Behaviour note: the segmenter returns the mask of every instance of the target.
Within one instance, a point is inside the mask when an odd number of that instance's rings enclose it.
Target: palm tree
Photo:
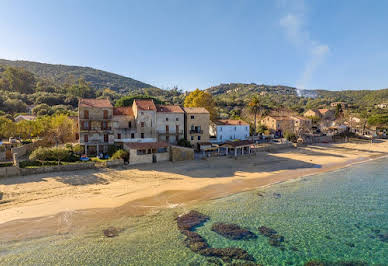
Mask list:
[[[261,101],[259,96],[257,95],[253,95],[250,99],[250,100],[248,104],[250,112],[254,115],[254,135],[256,135],[257,119],[257,115],[259,112],[261,108]]]

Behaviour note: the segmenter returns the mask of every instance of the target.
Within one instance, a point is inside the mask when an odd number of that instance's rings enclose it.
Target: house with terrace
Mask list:
[[[112,126],[113,122],[113,107],[109,100],[105,99],[80,99],[78,107],[79,143],[84,149],[84,153],[87,154],[97,155],[102,152],[103,153],[108,152],[109,146],[114,144],[114,134]]]
[[[247,122],[240,120],[224,119],[226,120],[219,120],[214,122],[210,124],[209,133],[214,138],[214,142],[219,143],[232,140],[246,140],[249,136],[249,125]]]

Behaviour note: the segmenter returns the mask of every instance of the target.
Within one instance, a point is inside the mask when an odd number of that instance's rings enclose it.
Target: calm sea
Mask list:
[[[384,158],[337,171],[303,178],[296,181],[284,183],[207,202],[191,207],[178,207],[147,216],[134,218],[127,217],[102,225],[98,228],[91,228],[87,233],[79,234],[57,235],[36,239],[4,243],[0,243],[0,265],[30,264],[37,265],[47,264],[72,265],[210,265],[215,262],[193,252],[184,246],[183,237],[177,229],[175,216],[193,208],[210,216],[210,220],[195,230],[203,236],[212,247],[240,247],[255,257],[256,263],[264,265],[303,265],[309,261],[323,261],[329,264],[344,262],[361,262],[371,265],[388,265],[388,243],[386,238],[388,233],[388,159]],[[215,222],[233,223],[247,228],[259,237],[252,240],[229,240],[210,230],[211,226]],[[267,238],[259,234],[258,226],[270,227],[285,237],[280,247],[271,246]],[[109,226],[125,229],[116,238],[105,238],[101,230]]]

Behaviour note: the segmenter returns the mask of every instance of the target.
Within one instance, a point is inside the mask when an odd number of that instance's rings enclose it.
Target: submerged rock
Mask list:
[[[194,252],[198,253],[200,250],[208,248],[209,246],[204,238],[198,234],[198,233],[186,230],[183,230],[180,232],[186,236],[186,238],[184,241],[187,247],[191,249]]]
[[[386,234],[380,234],[376,236],[378,237],[380,241],[384,242],[388,242],[388,233],[384,233]]]
[[[103,234],[107,237],[112,238],[118,236],[121,231],[121,230],[114,227],[110,227],[108,228],[103,230]]]
[[[258,192],[257,195],[261,197],[264,197],[264,194],[262,192]]]
[[[277,198],[281,198],[281,194],[279,193],[273,193],[273,197]]]
[[[278,233],[273,229],[263,226],[262,226],[258,228],[259,232],[263,235],[267,237],[269,237]]]
[[[232,259],[236,259],[250,261],[254,261],[254,259],[252,255],[251,255],[246,251],[240,248],[235,248],[232,247],[228,248],[208,248],[202,250],[198,253],[204,256],[214,257],[218,257],[224,260],[225,259],[227,258]]]
[[[192,211],[181,216],[177,217],[177,224],[179,229],[182,230],[191,230],[196,226],[200,225],[201,224],[209,219],[209,216],[203,214],[197,211],[192,210]]]
[[[211,230],[229,239],[236,240],[245,240],[257,238],[257,237],[254,233],[235,224],[216,223],[212,225]]]

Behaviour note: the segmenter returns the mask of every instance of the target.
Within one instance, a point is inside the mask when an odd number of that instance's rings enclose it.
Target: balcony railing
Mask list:
[[[190,130],[190,134],[203,134],[203,130]]]
[[[175,130],[171,131],[173,130],[169,131],[163,130],[158,130],[158,134],[165,135],[176,135],[183,134],[183,130],[179,130],[177,131]]]

